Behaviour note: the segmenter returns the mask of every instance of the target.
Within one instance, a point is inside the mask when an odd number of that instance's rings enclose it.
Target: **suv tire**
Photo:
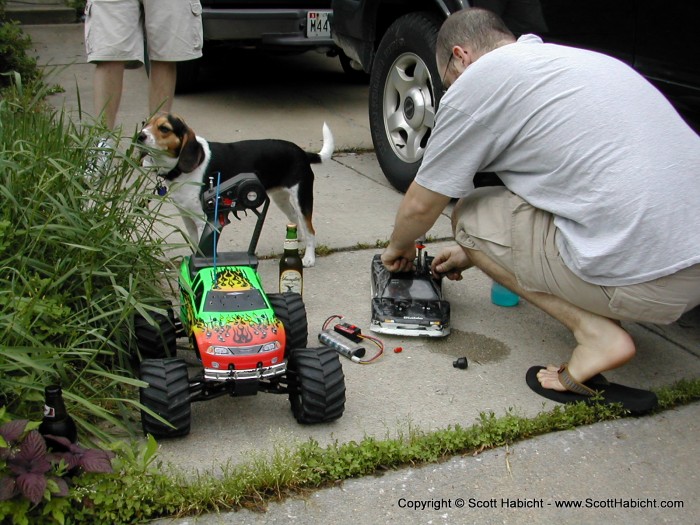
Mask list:
[[[385,33],[378,48],[372,69],[369,88],[369,119],[371,132],[378,160],[385,175],[391,184],[400,191],[406,191],[418,171],[428,139],[434,125],[435,114],[442,91],[440,75],[437,69],[435,57],[435,43],[442,20],[434,15],[424,11],[405,15],[395,21]]]

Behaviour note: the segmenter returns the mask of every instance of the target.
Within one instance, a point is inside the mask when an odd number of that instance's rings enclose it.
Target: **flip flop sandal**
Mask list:
[[[559,370],[559,380],[568,390],[563,392],[542,387],[537,377],[537,373],[546,367],[540,366],[534,366],[527,371],[526,378],[527,385],[536,393],[552,401],[568,404],[580,401],[592,403],[592,396],[599,394],[603,402],[608,404],[619,403],[632,414],[642,414],[654,409],[659,404],[656,394],[650,391],[638,389],[608,382],[600,373],[583,383],[578,382],[572,378],[567,369],[567,364],[563,364]]]

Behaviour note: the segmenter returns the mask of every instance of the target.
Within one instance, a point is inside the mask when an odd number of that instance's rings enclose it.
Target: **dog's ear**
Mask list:
[[[203,148],[196,138],[196,136],[192,129],[188,128],[182,138],[177,167],[184,173],[188,173],[192,171],[200,165],[204,158],[204,152]]]

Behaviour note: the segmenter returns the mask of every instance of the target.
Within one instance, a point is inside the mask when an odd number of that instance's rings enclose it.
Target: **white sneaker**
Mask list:
[[[106,137],[99,140],[94,148],[90,151],[90,157],[85,172],[86,177],[91,178],[98,176],[104,176],[109,169],[116,149],[116,144],[114,139],[110,137]]]

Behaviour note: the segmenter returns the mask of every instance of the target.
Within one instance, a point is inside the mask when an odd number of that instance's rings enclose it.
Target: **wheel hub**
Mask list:
[[[404,162],[411,163],[418,161],[422,158],[425,145],[434,124],[435,106],[430,73],[426,64],[418,55],[408,52],[401,55],[395,60],[385,81],[383,99],[383,116],[386,136],[395,155]]]
[[[404,115],[409,122],[413,116],[415,112],[415,104],[412,98],[411,99],[410,97],[405,100],[404,105]]]
[[[408,124],[414,129],[418,129],[425,124],[423,122],[425,114],[425,100],[422,92],[418,87],[414,87],[409,92],[405,98],[403,105],[403,114]]]

